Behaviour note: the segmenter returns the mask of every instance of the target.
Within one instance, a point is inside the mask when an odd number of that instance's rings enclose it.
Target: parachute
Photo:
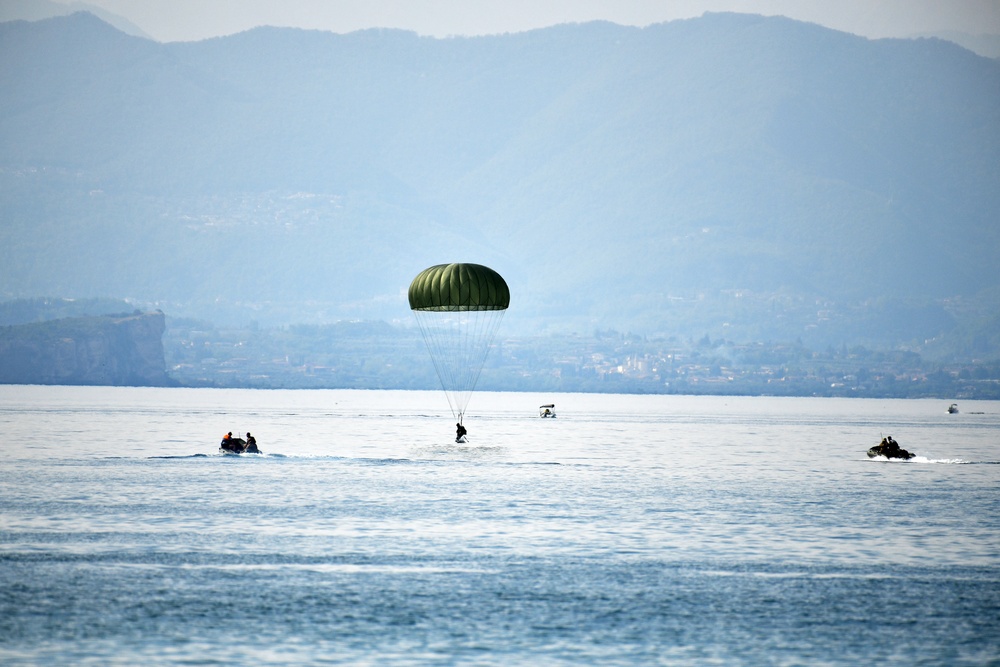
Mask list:
[[[433,266],[423,271],[414,278],[408,290],[409,303],[422,334],[453,414],[460,424],[510,299],[508,286],[502,277],[490,268],[477,264],[453,263]]]

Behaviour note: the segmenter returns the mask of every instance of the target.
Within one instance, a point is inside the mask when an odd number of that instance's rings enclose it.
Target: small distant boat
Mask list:
[[[543,418],[556,418],[555,408],[555,404],[546,404],[539,407],[539,416]]]
[[[959,411],[957,404],[953,403],[948,407],[947,412],[950,414],[957,414]]]

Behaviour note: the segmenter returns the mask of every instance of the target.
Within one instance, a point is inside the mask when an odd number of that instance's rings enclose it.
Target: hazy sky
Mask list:
[[[904,37],[927,32],[960,31],[975,34],[1000,34],[1000,0],[83,0],[126,18],[158,41],[188,41],[235,33],[261,25],[287,26],[319,29],[342,33],[370,27],[401,28],[432,36],[485,34],[522,31],[561,23],[606,20],[625,25],[643,25],[698,16],[707,11],[731,11],[771,15],[781,15],[871,37]]]

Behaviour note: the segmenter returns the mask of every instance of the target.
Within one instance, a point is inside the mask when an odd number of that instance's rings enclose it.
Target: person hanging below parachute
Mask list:
[[[450,407],[457,421],[457,442],[468,436],[462,422],[470,399],[482,371],[488,353],[510,301],[509,289],[504,279],[495,271],[482,265],[467,263],[452,263],[429,267],[417,275],[411,283],[408,292],[409,304],[417,322]]]

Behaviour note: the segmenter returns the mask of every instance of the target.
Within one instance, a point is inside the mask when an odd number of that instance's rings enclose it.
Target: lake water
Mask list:
[[[478,393],[465,420],[472,442],[454,445],[454,422],[441,392],[281,391],[0,386],[0,664],[48,664],[675,665],[1000,665],[1000,402],[963,402],[957,415],[946,414],[947,401]],[[264,456],[219,456],[218,443],[224,432],[243,433],[252,430]],[[908,462],[867,459],[866,450],[888,434],[919,457]],[[537,406],[555,402],[557,419],[538,419]]]

